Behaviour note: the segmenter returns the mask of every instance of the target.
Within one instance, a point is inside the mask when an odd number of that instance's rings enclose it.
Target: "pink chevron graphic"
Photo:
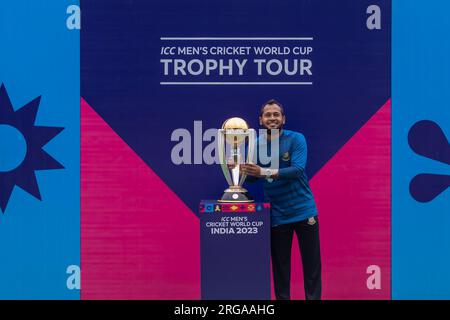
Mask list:
[[[85,101],[81,99],[81,201],[82,205],[81,224],[81,258],[82,280],[81,299],[200,299],[200,287],[199,227],[197,218],[192,212],[105,122]]]
[[[321,247],[323,271],[323,299],[390,299],[390,269],[390,186],[391,103],[390,99],[379,110],[334,156],[311,180],[311,185],[318,207],[319,212]],[[303,282],[298,245],[294,240],[292,275],[292,298],[303,299]],[[378,265],[381,269],[381,290],[368,290],[366,283],[368,276],[366,270],[369,265]]]
[[[82,231],[81,259],[82,267],[82,299],[199,299],[200,293],[199,234],[197,218],[148,166],[117,135],[82,98],[81,107],[82,139],[81,143]],[[323,269],[323,299],[390,299],[390,124],[391,104],[389,100],[344,146],[316,175],[311,182],[319,210]],[[297,243],[293,241],[292,298],[303,299],[303,281]],[[381,290],[369,290],[366,285],[367,276],[366,269],[369,265],[378,265],[382,269]]]

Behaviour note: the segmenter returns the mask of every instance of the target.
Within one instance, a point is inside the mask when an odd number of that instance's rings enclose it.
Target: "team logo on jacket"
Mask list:
[[[290,152],[286,152],[282,154],[282,160],[285,161],[289,161],[291,158],[290,154],[288,153]]]

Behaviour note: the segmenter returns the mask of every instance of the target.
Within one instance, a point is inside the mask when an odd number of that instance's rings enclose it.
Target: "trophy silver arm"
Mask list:
[[[254,129],[248,129],[248,149],[246,163],[252,163],[252,162],[254,155],[255,145],[255,141],[256,133]],[[246,174],[242,174],[239,185],[240,186],[242,187],[243,183],[244,183],[247,176]]]
[[[226,180],[229,185],[230,186],[234,185],[233,184],[230,173],[228,168],[227,161],[225,158],[225,152],[224,154],[225,148],[225,139],[224,134],[225,130],[223,129],[219,129],[218,132],[218,155],[221,167]]]
[[[235,167],[231,170],[233,185],[234,186],[239,186],[240,184],[240,171],[241,157],[240,152],[241,150],[239,146],[233,146],[232,148],[232,152],[234,160]]]

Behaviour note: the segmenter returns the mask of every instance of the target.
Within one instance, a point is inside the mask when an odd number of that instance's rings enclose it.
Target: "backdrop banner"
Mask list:
[[[286,115],[285,128],[300,132],[305,136],[308,148],[307,172],[319,211],[324,299],[389,299],[391,295],[390,157],[391,129],[391,1],[310,0],[274,1],[269,0],[225,1],[142,0],[128,1],[82,1],[83,15],[81,33],[81,174],[81,260],[83,267],[82,299],[104,298],[169,299],[200,299],[200,257],[198,202],[203,199],[219,199],[227,185],[217,161],[215,131],[230,117],[240,117],[246,120],[251,128],[258,129],[260,106],[271,98],[284,104]],[[301,263],[297,241],[294,241],[292,259],[292,299],[304,299]],[[263,201],[262,184],[244,184],[257,201]]]
[[[19,1],[0,1],[0,228],[0,299],[80,299],[80,103],[80,31],[72,26],[74,4],[72,0],[47,1],[17,0]]]

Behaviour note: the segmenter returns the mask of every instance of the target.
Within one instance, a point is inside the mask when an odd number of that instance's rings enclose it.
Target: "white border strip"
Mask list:
[[[193,40],[202,40],[206,41],[219,40],[232,40],[247,41],[245,40],[253,41],[260,40],[264,41],[269,40],[276,40],[299,41],[309,41],[313,40],[313,37],[162,37],[159,39],[164,41],[171,40],[178,40],[182,41]]]
[[[312,82],[160,82],[160,85],[311,85],[314,83]]]

